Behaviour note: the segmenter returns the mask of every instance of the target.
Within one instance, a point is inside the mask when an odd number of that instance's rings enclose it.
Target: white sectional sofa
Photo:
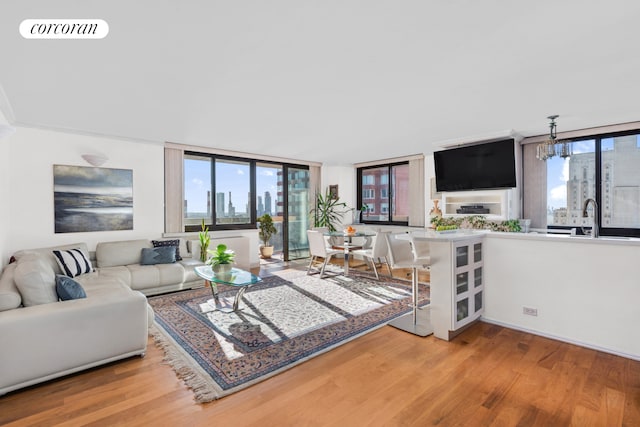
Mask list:
[[[167,263],[152,265],[141,265],[141,253],[144,248],[153,248],[152,241],[142,239],[136,240],[98,243],[95,250],[96,271],[100,276],[116,277],[120,279],[132,289],[137,290],[146,295],[151,295],[203,286],[204,281],[195,274],[195,267],[203,264],[198,257],[192,257],[184,241],[180,239],[180,259],[173,263]]]
[[[204,281],[195,275],[194,267],[203,264],[190,256],[184,243],[180,245],[182,260],[164,264],[140,265],[143,248],[154,248],[150,240],[131,240],[127,241],[98,243],[93,257],[84,243],[20,251],[14,255],[12,262],[5,267],[0,278],[0,394],[99,365],[132,356],[145,354],[149,327],[153,321],[153,313],[144,296],[204,285]],[[91,271],[74,277],[74,281],[81,285],[85,298],[58,301],[55,292],[56,275],[64,275],[53,250],[79,249],[90,262]]]

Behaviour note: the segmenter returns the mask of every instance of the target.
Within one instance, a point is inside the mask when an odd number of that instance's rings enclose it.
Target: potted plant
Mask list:
[[[214,250],[208,250],[208,253],[212,256],[206,260],[206,264],[211,266],[215,274],[222,274],[229,273],[232,267],[233,262],[235,257],[235,252],[227,248],[226,244],[218,244]]]
[[[208,227],[205,227],[205,222],[203,217],[201,224],[201,232],[199,233],[200,249],[200,259],[203,263],[207,261],[207,253],[210,242],[209,229]]]
[[[341,224],[342,216],[351,210],[347,208],[346,203],[337,201],[339,200],[332,197],[331,193],[328,190],[324,196],[319,192],[316,193],[315,207],[310,212],[313,218],[314,227],[327,227],[329,231],[337,231],[338,226]]]
[[[265,212],[261,217],[257,218],[259,231],[259,237],[263,244],[260,248],[262,258],[270,258],[273,254],[274,247],[270,243],[271,236],[277,233],[277,230],[273,223],[271,215]]]

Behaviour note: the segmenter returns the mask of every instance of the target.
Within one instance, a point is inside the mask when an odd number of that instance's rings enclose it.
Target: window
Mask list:
[[[251,189],[251,164],[247,161],[243,161],[220,159],[215,159],[214,165],[215,171],[215,189],[216,193],[215,206],[215,221],[216,225],[251,224],[254,202]]]
[[[595,140],[577,141],[573,142],[573,155],[565,159],[556,156],[546,161],[547,173],[547,225],[553,227],[571,227],[592,226],[592,215],[587,218],[582,217],[583,202],[588,198],[595,198]]]
[[[366,205],[367,207],[361,219],[365,223],[383,223],[403,225],[407,225],[409,218],[409,162],[389,164],[357,168],[358,184],[358,210]]]
[[[593,215],[599,216],[600,235],[640,236],[640,167],[640,132],[635,131],[612,134],[600,135],[572,141],[574,155],[565,159],[554,157],[546,161],[546,226],[550,228],[576,229],[578,233],[593,226]],[[536,190],[527,187],[536,185],[525,169],[525,201],[527,190]],[[597,211],[591,203],[587,210],[587,217],[583,216],[584,203],[588,198],[597,201]],[[536,214],[534,205],[527,207],[525,202],[525,215]],[[530,151],[525,148],[525,159]]]
[[[200,231],[202,219],[211,230],[224,229],[256,228],[257,224],[256,218],[268,212],[274,219],[280,232],[272,243],[282,249],[283,241],[282,223],[285,207],[286,193],[284,189],[286,170],[294,165],[277,163],[259,162],[255,160],[203,153],[185,152],[183,165],[184,205],[184,231]],[[288,180],[290,189],[302,191],[307,194],[309,179],[309,170],[302,166],[292,170]]]
[[[210,223],[211,210],[212,159],[207,156],[190,155],[185,154],[184,159],[184,193],[185,197],[184,202],[184,222],[186,226],[200,226],[202,219]]]

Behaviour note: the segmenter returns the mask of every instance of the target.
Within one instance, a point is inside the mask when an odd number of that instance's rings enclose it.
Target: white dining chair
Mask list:
[[[352,251],[352,254],[362,256],[367,261],[371,263],[374,272],[377,280],[379,280],[379,275],[376,264],[378,262],[383,262],[386,264],[389,271],[391,274],[391,268],[388,259],[388,246],[386,236],[390,233],[387,231],[378,231],[372,240],[373,240],[372,244],[370,248],[365,248]]]
[[[343,252],[339,250],[334,250],[327,246],[325,237],[322,231],[314,230],[307,230],[308,242],[309,242],[310,260],[307,271],[307,275],[313,274],[313,265],[317,260],[317,258],[323,258],[322,266],[319,271],[320,275],[320,278],[324,278],[324,273],[326,266],[331,258],[335,255],[342,254]]]
[[[403,240],[397,239],[395,234],[386,234],[385,236],[388,246],[388,258],[391,268],[409,268],[412,272],[412,291],[411,312],[392,320],[389,325],[414,334],[420,336],[426,336],[433,333],[433,328],[430,322],[430,317],[428,312],[421,313],[422,311],[418,305],[418,269],[428,269],[431,263],[430,256],[414,257],[414,249],[410,240]]]

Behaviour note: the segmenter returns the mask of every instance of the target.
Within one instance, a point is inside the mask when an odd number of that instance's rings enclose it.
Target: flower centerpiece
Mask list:
[[[229,273],[232,267],[233,262],[235,257],[235,252],[232,250],[227,248],[226,244],[218,244],[214,250],[207,250],[211,257],[207,259],[206,264],[211,266],[213,271],[215,275]]]

